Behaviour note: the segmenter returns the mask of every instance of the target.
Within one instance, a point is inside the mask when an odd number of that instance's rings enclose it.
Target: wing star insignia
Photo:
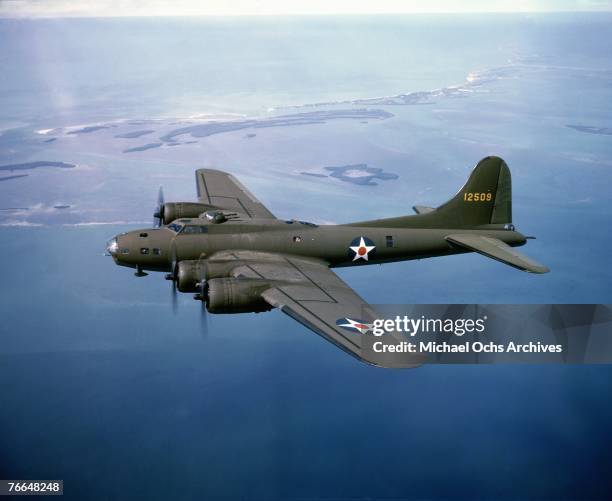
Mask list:
[[[348,318],[341,318],[336,321],[336,325],[350,331],[356,331],[361,334],[365,334],[372,329],[372,324],[369,324],[362,320],[355,320]]]

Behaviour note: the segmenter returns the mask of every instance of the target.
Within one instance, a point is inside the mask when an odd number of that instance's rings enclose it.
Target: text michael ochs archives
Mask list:
[[[369,326],[368,332],[377,337],[381,337],[386,334],[394,334],[398,333],[411,337],[445,334],[454,337],[452,342],[446,341],[422,340],[413,339],[396,343],[387,343],[382,339],[373,343],[372,348],[377,353],[389,352],[412,353],[560,353],[564,350],[562,344],[546,344],[539,341],[524,343],[509,341],[505,343],[498,343],[491,341],[469,340],[465,338],[458,342],[465,334],[480,335],[485,335],[487,316],[465,319],[451,319],[429,318],[422,316],[418,318],[398,315],[394,318],[385,318],[375,319]]]

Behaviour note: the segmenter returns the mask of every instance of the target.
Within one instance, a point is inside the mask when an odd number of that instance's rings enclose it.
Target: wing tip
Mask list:
[[[529,269],[525,269],[526,272],[536,274],[545,274],[550,272],[551,271],[549,267],[542,265],[538,264],[537,266],[533,266]]]
[[[196,173],[212,173],[217,174],[230,175],[228,172],[220,170],[221,169],[211,168],[201,168],[196,170]]]

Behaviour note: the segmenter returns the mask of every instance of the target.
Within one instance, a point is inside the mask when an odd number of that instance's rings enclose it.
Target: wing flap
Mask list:
[[[549,268],[537,262],[517,251],[499,239],[479,235],[469,234],[453,234],[445,237],[447,241],[501,262],[508,265],[527,272],[541,274],[549,272]]]

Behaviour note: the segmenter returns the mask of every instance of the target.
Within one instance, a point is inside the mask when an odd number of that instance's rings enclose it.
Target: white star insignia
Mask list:
[[[338,326],[343,327],[352,328],[358,331],[362,334],[365,334],[372,329],[372,325],[353,320],[348,318],[344,319],[348,322],[344,324],[338,324]]]
[[[358,246],[350,246],[350,248],[355,254],[353,261],[360,259],[365,259],[363,260],[368,261],[368,256],[369,252],[376,248],[373,246],[367,246],[365,242],[363,237],[361,237],[360,242]]]

